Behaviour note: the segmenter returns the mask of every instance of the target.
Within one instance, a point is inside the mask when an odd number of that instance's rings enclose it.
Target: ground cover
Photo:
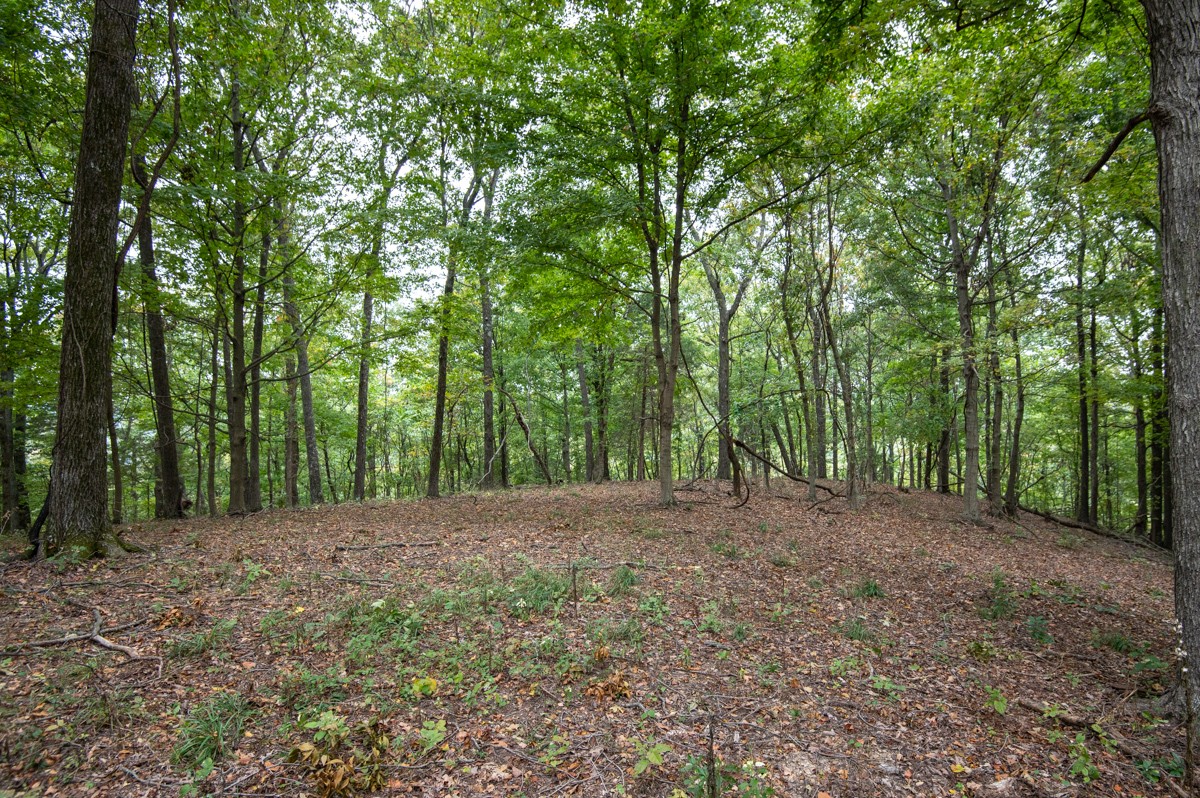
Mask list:
[[[1182,731],[1163,698],[1174,682],[1170,558],[1154,550],[1058,527],[1035,517],[967,525],[954,498],[875,487],[865,509],[851,513],[835,498],[813,507],[787,485],[757,492],[745,507],[708,482],[680,492],[680,509],[656,508],[654,484],[564,486],[413,502],[385,502],[131,526],[124,535],[149,552],[105,561],[7,564],[0,580],[0,795],[571,795],[588,796],[1149,795],[1178,793]]]

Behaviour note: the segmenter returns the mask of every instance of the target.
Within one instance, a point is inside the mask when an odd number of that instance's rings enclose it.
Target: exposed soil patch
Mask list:
[[[152,552],[109,561],[7,565],[0,580],[0,752],[0,787],[34,795],[341,795],[704,795],[711,780],[739,795],[1168,795],[1183,732],[1157,700],[1173,683],[1171,561],[1149,549],[1053,527],[1037,518],[974,527],[959,520],[957,499],[876,487],[865,510],[852,514],[836,499],[814,508],[777,485],[742,508],[710,482],[680,493],[680,509],[658,509],[653,485],[570,486],[436,500],[268,512],[246,518],[138,525],[126,534]]]

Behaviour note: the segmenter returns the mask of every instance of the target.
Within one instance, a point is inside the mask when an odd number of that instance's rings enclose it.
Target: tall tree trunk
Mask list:
[[[371,327],[373,316],[373,297],[369,289],[364,291],[362,303],[362,323],[357,390],[355,461],[353,481],[353,500],[361,502],[365,497],[367,462],[368,409],[370,366]],[[381,248],[381,232],[372,248],[372,260],[377,259]]]
[[[285,274],[282,282],[285,313],[291,325],[301,399],[301,406],[310,504],[324,504],[324,494],[322,484],[320,454],[318,447],[310,365],[308,355],[308,338],[294,297],[295,283],[290,274]],[[289,256],[290,235],[286,208],[280,202],[277,206],[279,231],[276,237],[282,260],[286,263]]]
[[[1131,369],[1134,385],[1139,387],[1134,400],[1135,412],[1135,446],[1137,501],[1135,517],[1132,528],[1133,533],[1138,536],[1145,536],[1148,532],[1148,505],[1149,481],[1147,467],[1147,423],[1145,409],[1145,399],[1142,392],[1143,380],[1143,367],[1140,344],[1142,332],[1142,319],[1138,308],[1132,306],[1130,315],[1131,325]]]
[[[262,353],[264,333],[266,292],[271,242],[269,230],[264,229],[262,236],[253,312],[251,352],[249,371],[249,429],[247,447],[247,469],[246,496],[247,510],[255,513],[263,508],[260,459],[261,449],[261,419]]]
[[[144,315],[149,346],[152,384],[152,395],[156,434],[156,454],[161,477],[161,489],[156,495],[155,515],[160,518],[181,518],[185,514],[183,509],[184,489],[179,461],[173,399],[171,394],[169,362],[165,339],[165,331],[155,261],[153,234],[151,217],[147,213],[138,229],[138,241],[144,299]],[[148,178],[145,173],[144,156],[137,154],[132,159],[135,178],[143,186],[148,186]]]
[[[989,344],[988,372],[990,376],[991,390],[991,411],[989,425],[989,451],[986,482],[990,514],[998,516],[1003,513],[1003,498],[1001,494],[1001,478],[1002,470],[1001,453],[1003,442],[1002,415],[1004,398],[1003,381],[1000,369],[1000,346],[997,320],[998,316],[995,286],[995,270],[989,262],[987,339]],[[989,246],[989,261],[991,258]]]
[[[945,416],[937,447],[937,484],[936,488],[939,493],[946,495],[950,494],[950,466],[951,444],[951,429],[953,425],[953,416],[949,406],[951,398],[950,389],[950,371],[949,367],[950,353],[949,346],[942,346],[940,365],[935,354],[934,359],[934,367],[938,369],[941,390],[940,399],[946,404],[943,408]]]
[[[496,446],[495,419],[495,375],[493,358],[494,336],[494,323],[491,293],[490,264],[483,263],[480,272],[481,333],[483,397],[483,456],[481,485],[485,490],[494,488],[496,484],[495,474]],[[589,429],[589,454],[590,458],[590,426]]]
[[[103,550],[111,530],[107,513],[107,486],[104,439],[108,406],[111,395],[111,348],[115,327],[116,235],[134,81],[133,69],[139,0],[110,0],[94,5],[86,80],[86,96],[70,216],[62,311],[62,334],[55,444],[47,507],[47,519],[37,553],[50,555],[69,545],[79,546],[87,556]]]
[[[807,456],[807,497],[810,502],[816,502],[816,479],[818,475],[818,447],[815,427],[812,416],[812,402],[805,375],[805,360],[802,356],[799,341],[799,330],[796,323],[794,305],[790,300],[791,294],[790,289],[795,247],[792,212],[788,210],[784,215],[784,260],[780,289],[785,330],[801,400],[804,449]]]
[[[1076,519],[1084,523],[1091,523],[1089,490],[1091,485],[1090,470],[1091,456],[1090,451],[1091,437],[1089,431],[1086,334],[1084,320],[1085,296],[1084,273],[1087,240],[1082,205],[1079,212],[1080,236],[1076,259],[1076,298],[1075,319],[1078,397],[1078,432],[1080,444],[1078,491],[1076,501]]]
[[[1097,316],[1094,298],[1090,304],[1089,339],[1089,373],[1090,381],[1089,402],[1090,424],[1090,456],[1089,471],[1091,480],[1090,493],[1089,518],[1093,524],[1099,523],[1100,466],[1099,379],[1097,331]],[[1097,288],[1101,287],[1105,280],[1104,265],[1102,261],[1097,281]]]
[[[717,480],[727,480],[731,478],[730,460],[732,456],[730,426],[731,402],[731,349],[730,332],[732,320],[736,314],[749,283],[752,272],[748,272],[738,286],[732,301],[727,298],[716,263],[702,255],[701,262],[718,310],[718,447]]]
[[[437,498],[440,494],[440,484],[448,373],[449,321],[449,303],[454,293],[456,276],[456,256],[452,250],[447,262],[447,273],[442,299],[442,306],[439,312],[441,318],[438,342],[438,366],[435,397],[434,420],[430,449],[430,460],[426,496],[430,498]]]
[[[1013,415],[1012,432],[1009,457],[1007,486],[1005,498],[1005,515],[1012,519],[1016,519],[1020,501],[1019,483],[1021,435],[1023,423],[1025,399],[1025,389],[1022,368],[1020,343],[1018,331],[1014,325],[1011,331],[1014,355],[1014,377],[1016,393],[1016,402]]]
[[[108,398],[108,431],[110,466],[112,475],[113,491],[113,498],[111,510],[111,520],[114,525],[122,524],[124,520],[123,500],[124,492],[121,463],[120,450],[111,393]]]
[[[1178,501],[1178,524],[1170,522],[1176,556],[1175,582],[1176,612],[1182,626],[1181,650],[1189,652],[1187,666],[1181,669],[1187,709],[1187,756],[1190,784],[1200,788],[1200,668],[1192,659],[1200,655],[1200,34],[1200,7],[1195,0],[1142,0],[1146,11],[1151,63],[1151,117],[1159,155],[1159,185],[1163,274],[1162,293],[1167,335],[1167,415],[1170,426],[1170,476],[1172,481],[1167,504],[1171,511]]]
[[[585,448],[585,472],[587,481],[592,482],[597,481],[596,475],[591,406],[584,357],[584,352],[582,342],[577,338],[574,343],[574,351],[583,418],[583,424]]]
[[[297,397],[298,383],[295,360],[289,356],[285,361],[287,400],[285,411],[284,483],[284,489],[287,507],[292,510],[299,506],[298,478],[299,474],[299,434],[297,418]]]
[[[209,515],[215,518],[220,512],[216,497],[216,485],[217,431],[216,426],[217,394],[220,376],[219,352],[221,333],[221,314],[218,310],[214,319],[210,353],[211,353],[210,363],[211,375],[207,405],[208,412],[207,425],[207,480],[206,487]]]
[[[976,364],[975,335],[970,277],[978,250],[976,246],[969,255],[959,237],[958,221],[953,211],[953,197],[948,183],[942,182],[951,247],[954,257],[954,270],[955,290],[964,382],[964,426],[965,472],[963,482],[964,515],[970,521],[980,520],[978,492],[979,486],[979,439],[978,400],[979,378]],[[981,231],[986,230],[987,222],[985,218]],[[976,238],[977,245],[982,238]]]
[[[231,230],[234,248],[230,290],[230,309],[225,328],[225,343],[228,353],[226,361],[226,405],[229,454],[229,494],[227,512],[233,516],[247,512],[247,491],[248,469],[246,417],[247,387],[246,383],[245,312],[247,290],[245,282],[245,234],[246,210],[243,198],[245,164],[245,125],[242,112],[240,78],[234,69],[230,93],[230,115],[232,131],[235,183]],[[232,15],[237,17],[239,5],[234,1]]]

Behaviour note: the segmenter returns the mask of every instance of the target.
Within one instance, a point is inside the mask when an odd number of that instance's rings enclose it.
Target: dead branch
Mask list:
[[[1093,525],[1066,518],[1025,506],[1019,505],[1020,510],[1034,515],[1061,526],[1089,532],[1094,534],[1134,545],[1161,551],[1157,546],[1137,538],[1124,536],[1112,531]]]
[[[517,421],[526,439],[528,449],[542,473],[547,485],[552,485],[553,481],[547,465],[537,450],[532,440],[530,428],[526,422],[515,399],[503,388],[498,385],[492,385],[493,389],[498,391],[507,398],[514,412]]]
[[[359,545],[347,545],[339,544],[334,547],[334,551],[354,551],[400,547],[432,547],[439,544],[435,541],[416,541],[414,542],[392,542],[379,544]]]
[[[1098,721],[1074,714],[1061,709],[1038,703],[1026,698],[1018,698],[1013,702],[1021,707],[1048,718],[1052,718],[1072,727],[1093,731],[1100,725]],[[1128,742],[1125,738],[1114,731],[1104,730],[1104,736],[1115,748],[1131,758],[1136,758],[1140,755]]]
[[[791,474],[779,468],[768,459],[759,454],[737,437],[729,436],[735,446],[745,451],[752,457],[779,474],[790,480],[804,484],[814,484],[816,488],[823,490],[835,497],[842,495],[834,491],[830,488],[807,478]]]
[[[95,640],[98,636],[105,643],[98,643],[104,647],[111,647],[115,645],[103,638],[101,634],[111,634],[137,626],[143,623],[148,619],[142,619],[122,624],[105,629],[101,629],[100,624],[99,611],[93,608],[95,616],[93,627],[90,631],[56,638],[36,640],[20,643],[12,644],[4,648],[4,652],[14,652],[24,648],[34,648],[58,646],[86,640]],[[128,650],[124,647],[120,647],[113,650],[119,650],[136,659],[136,654],[128,654]]]

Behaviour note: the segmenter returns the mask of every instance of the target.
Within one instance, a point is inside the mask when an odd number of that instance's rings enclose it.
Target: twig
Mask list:
[[[436,541],[419,541],[415,542],[394,542],[378,544],[362,545],[347,545],[339,544],[334,547],[334,551],[354,551],[376,549],[399,547],[431,547],[439,545]]]

